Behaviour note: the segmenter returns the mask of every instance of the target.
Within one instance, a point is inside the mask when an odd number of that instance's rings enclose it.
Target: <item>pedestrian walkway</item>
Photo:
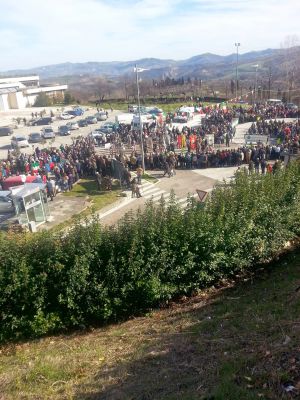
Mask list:
[[[171,194],[171,193],[167,191],[160,188],[154,184],[150,183],[146,181],[142,180],[142,185],[140,186],[140,190],[142,195],[146,201],[150,201],[150,200],[155,204],[159,203],[162,197],[167,203],[170,198]],[[188,196],[183,198],[181,198],[177,197],[175,192],[175,199],[178,203],[182,209],[186,208],[188,203]],[[197,194],[191,194],[191,197],[197,197]]]

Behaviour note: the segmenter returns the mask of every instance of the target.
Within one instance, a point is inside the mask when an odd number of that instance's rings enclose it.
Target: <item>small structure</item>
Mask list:
[[[28,225],[31,230],[35,231],[36,227],[46,222],[50,217],[50,213],[47,198],[47,194],[45,189],[45,185],[41,183],[25,183],[24,185],[17,187],[11,188],[12,193],[12,197],[15,207],[17,217],[21,225]]]

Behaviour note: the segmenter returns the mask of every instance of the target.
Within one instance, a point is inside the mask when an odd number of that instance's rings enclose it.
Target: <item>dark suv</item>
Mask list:
[[[53,122],[53,118],[51,117],[44,117],[39,119],[38,119],[32,122],[33,127],[34,126],[41,125],[48,125],[52,123]]]
[[[13,134],[13,129],[9,127],[0,127],[0,136],[8,136]]]

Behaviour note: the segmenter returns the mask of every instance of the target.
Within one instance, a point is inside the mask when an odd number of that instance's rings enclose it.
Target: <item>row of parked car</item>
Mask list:
[[[41,129],[41,132],[36,132],[30,133],[28,139],[23,135],[14,135],[11,139],[11,147],[15,149],[29,147],[31,143],[39,143],[47,139],[54,139],[56,135],[66,136],[70,135],[73,130],[77,130],[81,127],[87,126],[91,124],[96,124],[98,121],[97,116],[99,119],[98,113],[94,116],[90,116],[84,119],[77,121],[71,121],[65,124],[58,127],[57,134],[54,130],[51,126],[46,126]],[[112,128],[113,124],[106,123],[103,127],[99,128],[100,131],[102,128],[102,133],[108,133],[112,132]],[[95,139],[98,134],[97,132]],[[107,115],[105,114],[105,115],[107,119]]]
[[[108,114],[104,111],[98,111],[94,116],[90,116],[83,119],[77,121],[79,127],[84,127],[90,124],[95,124],[99,121],[106,121]],[[84,109],[77,107],[73,108],[75,109],[65,111],[59,115],[61,116],[57,117],[62,120],[70,120],[76,117],[84,115]],[[51,116],[47,117],[43,117],[34,119],[28,122],[30,126],[43,126],[52,124],[56,118]],[[9,136],[13,134],[13,128],[8,126],[3,126],[5,127],[0,127],[0,136]],[[63,132],[66,132],[66,129],[62,129]],[[70,131],[72,129],[70,126]],[[72,128],[74,129],[78,129],[78,128]]]

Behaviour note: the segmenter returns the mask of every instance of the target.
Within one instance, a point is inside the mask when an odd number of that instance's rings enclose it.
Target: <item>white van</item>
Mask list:
[[[97,121],[106,121],[107,119],[107,115],[105,111],[100,111],[101,112],[98,112],[94,115],[96,119],[97,117]]]
[[[267,102],[268,105],[272,106],[281,105],[283,104],[281,100],[279,99],[268,99]]]

